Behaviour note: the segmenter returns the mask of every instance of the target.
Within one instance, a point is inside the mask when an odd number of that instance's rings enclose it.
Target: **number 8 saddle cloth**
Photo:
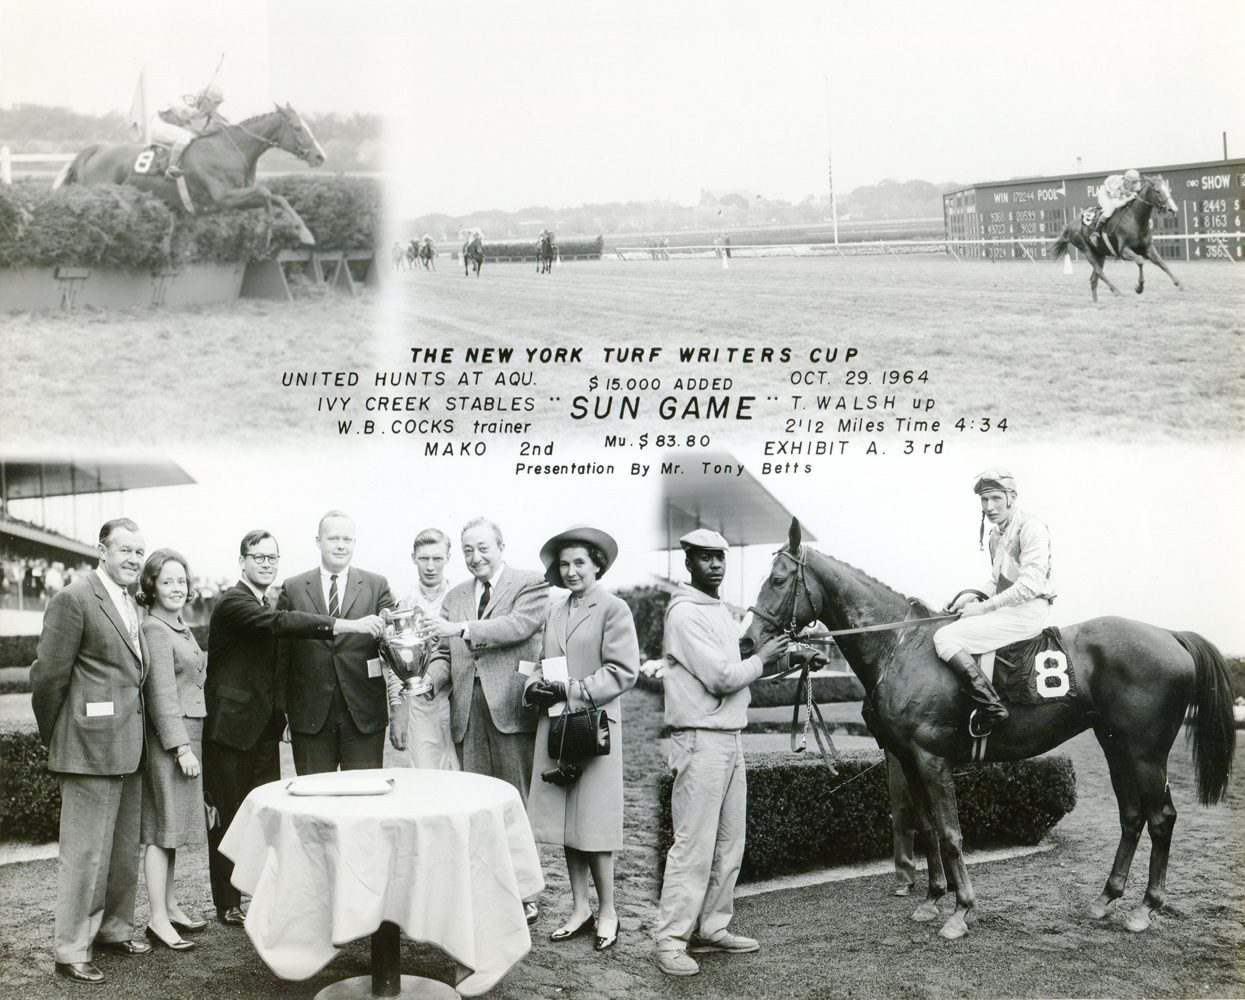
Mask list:
[[[1079,694],[1075,668],[1058,628],[1050,625],[1034,638],[1009,645],[993,652],[980,655],[980,667],[1004,701],[1019,705],[1039,705],[1058,699],[1076,698]]]

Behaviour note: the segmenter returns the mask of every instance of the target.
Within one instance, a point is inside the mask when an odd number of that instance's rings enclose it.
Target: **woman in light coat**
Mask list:
[[[615,945],[619,931],[613,891],[613,854],[622,848],[623,791],[621,695],[635,684],[639,671],[640,656],[634,621],[626,603],[604,589],[598,581],[617,556],[617,544],[611,536],[597,529],[579,525],[551,538],[540,551],[549,583],[571,590],[566,599],[551,605],[544,631],[544,661],[528,680],[525,696],[529,702],[547,708],[561,703],[567,712],[595,706],[606,711],[610,734],[610,754],[576,761],[583,771],[563,785],[537,779],[558,768],[548,749],[549,715],[543,712],[537,730],[533,775],[527,807],[537,841],[564,845],[574,904],[567,922],[551,934],[551,941],[562,941],[594,929],[588,890],[589,872],[596,887],[599,902],[595,946],[599,952]],[[545,662],[565,656],[568,682],[546,679]]]

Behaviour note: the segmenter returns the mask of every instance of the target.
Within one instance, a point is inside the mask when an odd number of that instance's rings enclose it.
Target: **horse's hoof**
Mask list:
[[[1125,922],[1126,929],[1131,932],[1141,932],[1147,930],[1151,925],[1153,912],[1147,907],[1142,907],[1133,911],[1128,917]]]
[[[1107,916],[1111,905],[1115,900],[1100,897],[1090,904],[1088,911],[1090,916],[1095,919],[1101,919]]]
[[[963,918],[957,915],[953,915],[943,926],[939,931],[939,935],[945,939],[950,940],[954,940],[964,936],[968,930],[967,924]]]
[[[939,915],[936,903],[930,900],[926,900],[919,905],[911,914],[911,920],[918,922],[929,922],[935,920]]]

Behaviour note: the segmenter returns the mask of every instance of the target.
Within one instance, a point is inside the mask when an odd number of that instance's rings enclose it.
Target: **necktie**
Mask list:
[[[135,649],[140,649],[137,615],[133,600],[127,593],[125,599],[127,626],[132,643]]]
[[[264,594],[261,599],[261,604],[266,608],[271,607],[270,602],[266,594]]]
[[[337,582],[338,578],[337,573],[330,576],[329,605],[328,611],[330,616],[336,617],[340,617],[340,600]]]
[[[490,600],[491,592],[491,585],[487,580],[483,587],[477,611],[477,619],[482,618]]]

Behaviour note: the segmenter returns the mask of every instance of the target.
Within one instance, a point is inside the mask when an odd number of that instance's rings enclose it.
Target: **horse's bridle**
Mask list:
[[[295,127],[290,114],[285,109],[278,107],[277,111],[282,115],[282,125],[275,138],[269,138],[258,133],[252,131],[240,123],[232,127],[239,129],[244,134],[266,144],[270,148],[281,148],[281,137],[287,130],[292,133],[297,143],[296,148],[289,151],[299,159],[307,162],[315,146],[315,140],[308,135],[310,142],[304,143],[298,138],[299,130]]]
[[[806,550],[802,545],[797,554],[785,548],[777,551],[774,556],[783,556],[793,561],[796,566],[796,581],[792,589],[790,613],[790,624],[785,626],[779,617],[766,611],[755,605],[748,608],[748,612],[779,629],[793,641],[799,640],[798,609],[798,598],[801,584],[809,595],[810,603],[813,607],[814,614],[813,621],[818,620],[819,610],[812,601],[812,593],[807,583],[806,574]]]

